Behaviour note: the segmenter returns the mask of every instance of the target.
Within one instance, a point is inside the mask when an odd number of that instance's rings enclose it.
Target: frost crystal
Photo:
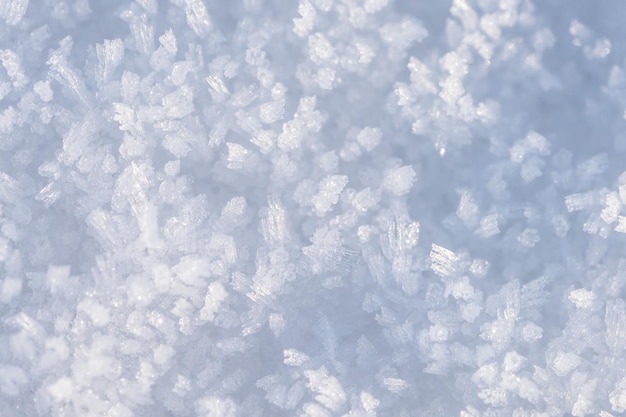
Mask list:
[[[29,0],[3,0],[0,4],[0,17],[5,20],[6,24],[13,26],[19,24],[26,12],[29,5]]]
[[[416,174],[414,170],[411,166],[403,166],[403,167],[392,169],[387,172],[383,180],[383,187],[390,191],[393,194],[400,196],[409,192],[415,181]]]
[[[437,274],[441,276],[449,276],[453,274],[456,270],[458,265],[459,260],[458,256],[451,251],[443,247],[433,244],[431,250],[430,254],[430,258],[432,263],[431,267],[433,271]]]
[[[339,196],[347,184],[348,182],[348,176],[335,175],[327,177],[319,183],[318,192],[310,199],[314,207],[315,214],[319,216],[323,216],[331,210],[334,205],[338,202]]]

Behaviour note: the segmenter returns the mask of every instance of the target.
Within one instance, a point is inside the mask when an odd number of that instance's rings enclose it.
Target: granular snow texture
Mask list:
[[[0,415],[67,417],[262,417],[294,416],[319,417],[486,417],[619,416],[626,412],[626,47],[626,1],[617,0],[0,0]]]

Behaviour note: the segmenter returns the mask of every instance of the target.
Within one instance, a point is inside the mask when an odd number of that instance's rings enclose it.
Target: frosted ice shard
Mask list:
[[[626,305],[623,300],[619,299],[607,302],[605,315],[606,335],[606,341],[613,355],[619,355],[624,350],[626,341]]]
[[[262,221],[263,234],[266,241],[273,246],[279,246],[285,244],[288,237],[285,208],[276,196],[270,196],[267,211],[267,216]]]
[[[72,38],[69,36],[62,39],[59,48],[51,52],[49,59],[46,63],[50,68],[50,72],[58,82],[70,92],[72,96],[79,100],[80,104],[90,108],[92,104],[92,98],[88,91],[84,81],[76,70],[69,65],[67,59],[71,52],[74,43]]]
[[[211,28],[211,19],[203,1],[199,0],[184,0],[186,19],[187,19],[187,23],[192,29],[198,37],[205,37],[208,35]]]
[[[96,75],[99,81],[107,82],[115,70],[121,63],[124,56],[124,43],[119,39],[115,39],[113,40],[105,40],[103,44],[96,45],[96,52],[98,57],[99,63]]]
[[[230,93],[224,81],[217,75],[211,75],[206,78],[206,80],[209,86],[209,91],[211,95],[216,102],[220,102],[225,100],[230,94]]]
[[[432,270],[438,275],[443,276],[448,276],[453,275],[456,271],[458,266],[459,258],[455,253],[445,248],[435,244],[433,244],[430,252],[431,266]]]
[[[140,53],[148,56],[154,51],[154,26],[150,23],[146,14],[141,12],[137,5],[133,4],[130,9],[123,12],[120,17],[128,23],[134,42],[134,48]]]

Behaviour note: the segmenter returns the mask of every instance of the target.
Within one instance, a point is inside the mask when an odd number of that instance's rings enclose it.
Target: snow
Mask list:
[[[334,176],[329,176],[323,179],[318,186],[318,191],[311,199],[311,203],[314,207],[315,214],[319,216],[325,216],[339,200],[340,195],[348,182],[348,177],[341,175],[332,175]]]
[[[26,12],[28,8],[29,4],[29,0],[3,0],[0,4],[0,17],[4,20],[7,25],[14,26],[20,23]]]
[[[383,180],[383,187],[390,191],[393,194],[400,196],[408,193],[412,187],[416,179],[416,173],[412,166],[407,166],[397,168],[393,168],[387,171]]]
[[[453,252],[445,248],[435,244],[432,244],[430,255],[430,257],[432,264],[431,268],[437,275],[444,276],[452,275],[456,271],[459,260],[458,256]]]
[[[607,0],[599,7],[575,0],[566,3],[525,0],[395,0],[300,0],[293,2],[190,0],[42,1],[0,0],[0,416],[304,416],[615,417],[626,412],[626,260],[625,75],[623,1]]]

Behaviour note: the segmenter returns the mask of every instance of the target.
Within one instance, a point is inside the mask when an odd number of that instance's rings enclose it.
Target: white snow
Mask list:
[[[194,0],[38,1],[0,0],[0,416],[243,416],[616,417],[626,412],[626,292],[625,51],[623,47],[625,3],[621,0],[550,2],[534,0],[300,0],[293,2]]]

